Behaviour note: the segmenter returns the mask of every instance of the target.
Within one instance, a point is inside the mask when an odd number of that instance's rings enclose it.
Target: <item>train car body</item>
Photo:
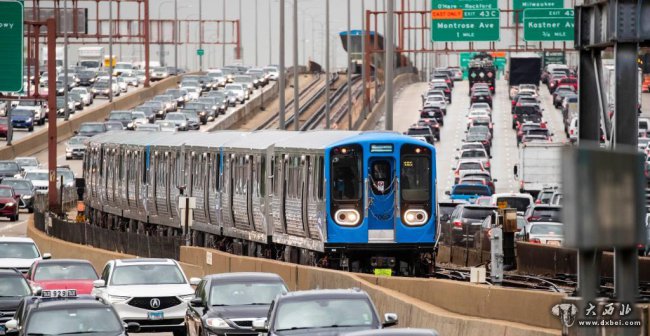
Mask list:
[[[364,60],[362,41],[365,35],[363,30],[350,30],[350,46],[348,46],[348,31],[343,31],[339,33],[339,35],[344,50],[350,54],[351,61],[353,66],[352,73],[360,75]],[[384,38],[381,34],[377,34],[373,31],[368,32],[368,33],[368,38],[365,43],[368,43],[367,50],[374,50],[375,42],[377,46],[377,51],[384,51]],[[381,72],[385,68],[385,60],[383,52],[371,52],[371,60],[370,69],[373,73],[380,68]],[[395,67],[411,66],[412,62],[403,54],[396,50]]]
[[[226,131],[213,133],[141,133],[112,132],[89,139],[84,163],[84,175],[88,182],[85,197],[89,217],[97,225],[144,234],[176,235],[189,234],[194,245],[218,248],[232,253],[274,258],[300,263],[369,272],[378,268],[389,268],[401,274],[414,274],[425,253],[432,255],[437,233],[435,148],[425,143],[396,133],[379,132],[325,131],[295,132],[283,131],[235,132]],[[178,200],[181,195],[196,197],[192,228],[187,233],[181,224]]]

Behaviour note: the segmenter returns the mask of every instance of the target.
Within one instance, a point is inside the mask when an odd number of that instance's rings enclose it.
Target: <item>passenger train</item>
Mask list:
[[[438,232],[436,188],[436,155],[434,147],[422,141],[393,132],[323,131],[298,132],[271,130],[253,132],[223,131],[212,133],[187,132],[167,133],[110,132],[88,139],[83,167],[86,184],[85,200],[88,218],[96,225],[143,234],[185,235],[179,215],[179,198],[181,194],[197,198],[189,234],[192,245],[212,247],[233,253],[361,272],[392,269],[392,274],[415,275],[431,272]]]

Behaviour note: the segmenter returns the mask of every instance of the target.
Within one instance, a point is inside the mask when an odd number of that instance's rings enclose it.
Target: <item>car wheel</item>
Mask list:
[[[187,336],[188,334],[186,329],[177,329],[173,331],[173,336]]]
[[[32,126],[28,128],[28,131],[31,132],[34,130],[33,126]]]
[[[28,207],[28,213],[34,213],[34,207],[32,206],[33,207]]]

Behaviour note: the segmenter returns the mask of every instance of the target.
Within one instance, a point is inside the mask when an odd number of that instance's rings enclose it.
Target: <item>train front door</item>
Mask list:
[[[366,187],[367,199],[367,208],[368,238],[369,242],[394,242],[395,236],[395,212],[397,185],[395,175],[395,160],[391,157],[371,157],[368,162],[368,170]]]

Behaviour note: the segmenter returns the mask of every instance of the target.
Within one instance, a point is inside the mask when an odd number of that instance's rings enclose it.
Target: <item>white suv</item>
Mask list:
[[[201,280],[193,278],[189,283],[179,264],[175,260],[167,259],[144,259],[120,259],[108,261],[102,272],[101,278],[93,283],[94,287],[92,294],[113,305],[120,317],[125,323],[134,322],[139,323],[143,331],[150,332],[173,332],[175,336],[185,336],[184,320],[188,302],[194,297],[194,291],[190,284],[198,284]]]
[[[34,261],[45,259],[50,259],[51,255],[48,253],[41,254],[41,253],[35,243],[31,238],[10,237],[0,237],[0,258],[0,268],[15,268],[25,274],[28,272]]]

